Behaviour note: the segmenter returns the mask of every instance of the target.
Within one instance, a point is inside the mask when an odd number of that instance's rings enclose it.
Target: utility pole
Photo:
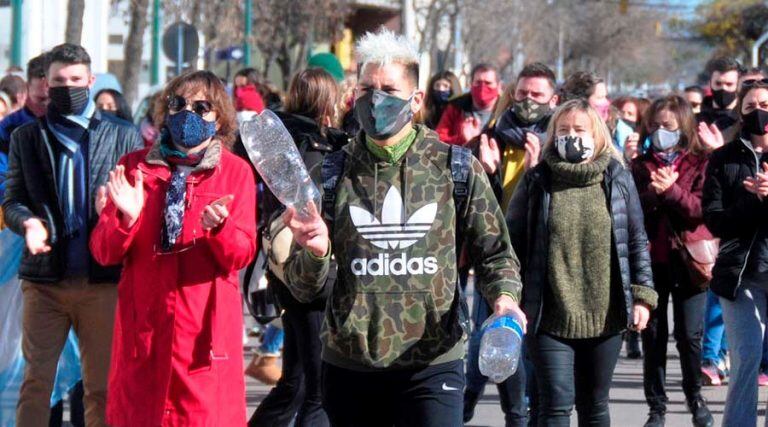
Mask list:
[[[152,23],[151,48],[150,84],[154,86],[159,84],[160,58],[160,29],[161,25],[160,16],[160,0],[153,0],[152,13],[153,18]]]
[[[12,32],[11,61],[11,65],[14,66],[22,67],[22,54],[21,50],[22,34],[22,6],[23,0],[11,0],[12,18]]]
[[[250,67],[251,63],[251,45],[250,41],[252,36],[252,4],[253,0],[245,0],[245,9],[244,38],[243,61],[245,67]]]
[[[410,40],[414,40],[415,35],[416,31],[416,19],[414,7],[413,0],[402,0],[402,12],[401,16],[402,22],[402,33]]]
[[[768,39],[768,32],[765,32],[757,39],[753,45],[752,50],[752,67],[759,67],[759,52],[760,48]]]

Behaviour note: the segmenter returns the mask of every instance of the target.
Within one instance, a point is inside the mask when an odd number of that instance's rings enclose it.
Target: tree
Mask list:
[[[293,73],[304,65],[312,44],[317,39],[336,41],[340,36],[347,7],[347,0],[254,0],[255,15],[254,20],[255,36],[255,44],[264,57],[263,73],[266,77],[273,62],[279,67],[282,75],[282,87],[286,89]]]
[[[82,31],[83,25],[83,18],[85,6],[85,0],[68,0],[67,17],[65,33],[65,43],[81,44]]]
[[[693,22],[692,28],[694,32],[699,34],[707,43],[715,48],[713,56],[729,55],[744,60],[750,57],[752,44],[755,39],[759,37],[766,28],[765,23],[768,16],[768,7],[760,0],[710,0],[697,8],[698,19]]]
[[[131,0],[130,5],[129,32],[124,47],[124,59],[121,77],[124,94],[129,104],[133,103],[137,95],[139,79],[142,67],[143,45],[143,40],[148,21],[148,14],[149,0]]]

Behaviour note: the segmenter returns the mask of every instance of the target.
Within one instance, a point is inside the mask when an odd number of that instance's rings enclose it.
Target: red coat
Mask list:
[[[252,259],[256,251],[255,184],[253,174],[247,163],[216,144],[210,147],[201,165],[214,165],[210,169],[193,172],[187,179],[186,207],[181,235],[173,252],[161,255],[160,242],[162,217],[171,171],[160,158],[156,147],[129,154],[120,160],[133,183],[133,170],[140,169],[144,174],[145,204],[139,220],[128,230],[121,225],[117,208],[109,201],[92,233],[90,245],[93,256],[100,263],[106,265],[123,263],[123,271],[119,286],[107,399],[107,421],[112,426],[242,426],[246,423],[245,390],[243,371],[242,314],[237,272]],[[229,206],[230,216],[219,228],[207,232],[202,230],[201,217],[205,206],[230,193],[236,197]]]
[[[462,128],[466,118],[472,115],[472,104],[471,95],[465,94],[453,100],[447,105],[435,130],[438,134],[440,141],[448,144],[457,145],[463,145],[467,143],[462,134]]]

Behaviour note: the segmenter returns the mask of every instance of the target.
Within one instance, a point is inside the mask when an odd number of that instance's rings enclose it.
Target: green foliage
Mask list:
[[[748,57],[753,41],[765,31],[768,18],[768,8],[762,0],[710,0],[697,8],[698,18],[692,29],[708,43],[716,48],[715,55],[729,55],[741,58]]]

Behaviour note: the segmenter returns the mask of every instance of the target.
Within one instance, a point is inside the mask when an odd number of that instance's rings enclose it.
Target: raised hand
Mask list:
[[[307,208],[308,214],[303,216],[298,216],[294,207],[288,207],[283,215],[283,222],[290,228],[297,243],[317,257],[324,257],[328,252],[330,242],[328,229],[326,225],[313,202],[310,202]]]
[[[540,140],[537,135],[531,132],[525,132],[525,141],[526,139],[525,148],[526,151],[524,159],[524,167],[526,171],[536,166],[539,162],[541,147]]]
[[[480,138],[479,151],[479,159],[481,164],[486,172],[486,173],[491,174],[495,173],[501,160],[501,154],[497,143],[494,138],[490,138],[483,133]]]
[[[482,130],[480,120],[472,116],[468,116],[464,121],[461,126],[461,134],[463,138],[464,142],[468,142],[476,137],[480,134]]]
[[[107,184],[107,191],[111,200],[123,215],[123,225],[130,228],[138,219],[143,208],[144,202],[143,173],[137,169],[135,173],[135,182],[132,187],[125,176],[125,167],[119,164],[115,169],[109,173],[109,180]]]
[[[638,156],[639,152],[638,148],[639,144],[639,134],[635,132],[629,135],[625,141],[624,146],[624,155],[626,160],[630,161],[634,159]]]
[[[32,255],[36,255],[49,252],[51,251],[51,247],[47,244],[48,236],[48,231],[40,220],[36,218],[30,218],[23,223],[25,230],[25,240],[28,250]]]
[[[708,126],[705,122],[701,122],[698,127],[698,132],[699,138],[703,144],[713,150],[721,147],[725,144],[723,136],[719,129],[713,124]]]
[[[234,199],[234,195],[227,195],[213,202],[207,206],[205,208],[202,215],[202,225],[204,230],[211,230],[221,225],[228,218],[229,214],[227,204],[231,203]]]

